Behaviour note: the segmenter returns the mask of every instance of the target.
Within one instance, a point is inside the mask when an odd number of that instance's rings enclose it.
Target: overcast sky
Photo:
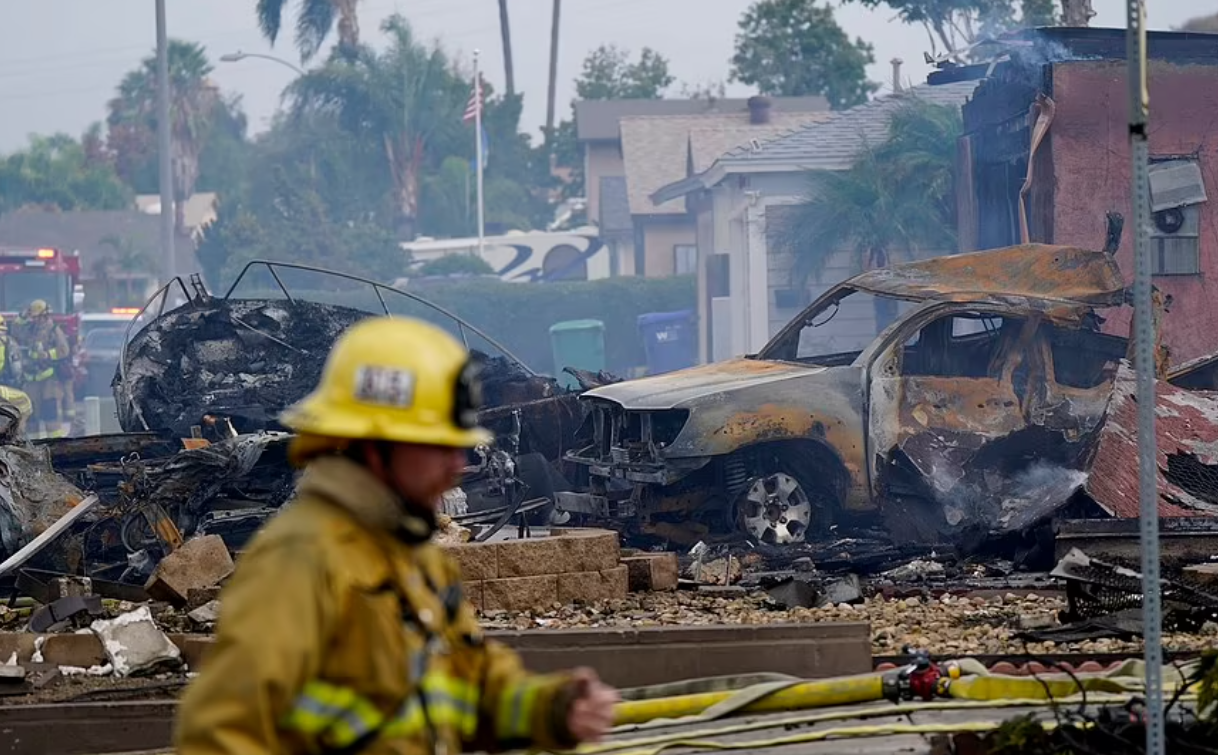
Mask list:
[[[155,46],[154,0],[0,0],[0,153],[20,147],[30,133],[65,131],[77,135],[91,122],[104,118],[104,106],[121,77]],[[600,44],[613,43],[634,51],[648,45],[668,56],[676,79],[693,83],[726,79],[737,22],[749,0],[565,0],[562,9],[558,102],[558,118],[566,116],[573,93],[573,80],[585,55]],[[466,56],[480,48],[487,78],[502,87],[503,69],[496,0],[362,0],[362,28],[365,40],[380,41],[375,29],[381,19],[398,9],[412,21],[422,36],[441,39],[446,48]],[[272,49],[257,34],[253,11],[255,0],[168,0],[170,35],[203,43],[213,59],[236,50],[276,54],[298,63],[289,36]],[[524,128],[536,135],[544,120],[551,0],[511,0],[510,7],[517,86],[525,95]],[[889,88],[891,58],[903,58],[906,80],[923,81],[929,69],[920,61],[927,46],[925,31],[891,20],[892,13],[849,5],[838,10],[839,21],[852,36],[861,36],[875,45],[877,61],[869,75]],[[252,59],[237,63],[216,63],[215,79],[224,90],[241,93],[254,132],[264,129],[293,73],[274,62]],[[1191,17],[1218,11],[1218,0],[1147,0],[1150,28],[1168,29]],[[1093,0],[1099,15],[1093,26],[1124,26],[1124,0]],[[749,94],[747,87],[729,86],[729,94]]]

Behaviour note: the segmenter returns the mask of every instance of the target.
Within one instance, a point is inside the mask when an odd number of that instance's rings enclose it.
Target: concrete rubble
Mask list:
[[[156,625],[147,606],[143,606],[108,620],[94,621],[90,628],[100,640],[108,658],[114,674],[119,677],[145,675],[161,670],[175,670],[181,663],[181,651]]]

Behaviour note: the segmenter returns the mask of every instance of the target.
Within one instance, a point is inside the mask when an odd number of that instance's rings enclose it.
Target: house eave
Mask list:
[[[709,187],[703,181],[704,174],[697,174],[665,185],[649,195],[649,200],[657,207],[670,201],[684,197],[689,194]]]

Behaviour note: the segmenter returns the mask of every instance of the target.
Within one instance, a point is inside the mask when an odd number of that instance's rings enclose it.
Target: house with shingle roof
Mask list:
[[[663,186],[689,174],[690,145],[695,143],[694,156],[699,166],[707,166],[724,153],[753,139],[777,136],[828,116],[828,104],[822,97],[764,99],[636,100],[584,101],[575,103],[576,128],[583,152],[588,215],[603,231],[616,235],[611,267],[623,275],[663,276],[694,271],[697,266],[696,232],[682,197],[658,208],[650,202],[650,195]],[[621,239],[623,206],[628,210],[630,240]],[[768,104],[760,110],[749,106]]]
[[[697,231],[695,245],[704,253],[698,269],[699,348],[702,361],[717,361],[757,351],[822,290],[855,273],[852,256],[844,251],[826,269],[823,284],[795,291],[790,284],[790,261],[768,243],[784,208],[803,202],[809,189],[809,171],[847,171],[866,145],[880,145],[886,140],[892,114],[913,96],[937,104],[962,107],[980,82],[974,80],[934,86],[920,85],[898,91],[768,139],[748,138],[712,160],[706,157],[713,149],[695,149],[694,129],[690,130],[686,174],[654,190],[648,198],[657,210],[676,207],[681,200]]]

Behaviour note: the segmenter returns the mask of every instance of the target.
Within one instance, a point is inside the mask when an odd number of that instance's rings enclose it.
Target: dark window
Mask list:
[[[1008,346],[1018,333],[1023,321],[993,315],[967,314],[946,317],[933,321],[922,328],[916,338],[906,345],[902,374],[965,378],[979,378],[991,376],[1002,353],[1001,347],[1004,336]]]

